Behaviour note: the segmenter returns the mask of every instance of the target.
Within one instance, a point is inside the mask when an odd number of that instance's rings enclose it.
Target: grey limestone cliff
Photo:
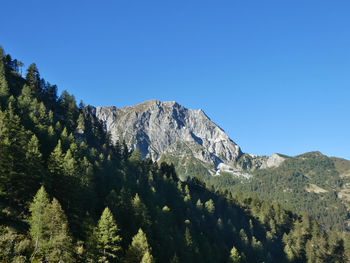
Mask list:
[[[164,160],[168,160],[176,162],[177,166],[183,166],[186,159],[191,158],[199,165],[203,166],[211,174],[215,174],[220,167],[234,167],[236,172],[237,169],[247,168],[245,170],[270,167],[279,165],[283,158],[278,156],[264,157],[256,157],[249,154],[250,165],[246,167],[239,160],[245,156],[238,145],[232,141],[222,129],[210,120],[208,116],[201,110],[194,110],[185,108],[174,101],[162,102],[155,100],[150,100],[137,105],[119,108],[112,106],[94,108],[94,113],[98,119],[103,121],[106,130],[110,133],[113,142],[124,140],[128,146],[133,150],[137,148],[141,151],[142,157],[148,157],[155,161]],[[187,167],[183,172],[187,174]]]

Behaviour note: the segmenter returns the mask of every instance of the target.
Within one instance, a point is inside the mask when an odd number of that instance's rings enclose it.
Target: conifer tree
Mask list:
[[[203,208],[203,204],[199,198],[196,203],[196,207],[200,210]]]
[[[40,77],[38,69],[35,63],[31,63],[33,64],[30,64],[27,70],[26,78],[28,85],[32,92],[32,94],[39,95],[40,95],[41,90],[40,89]]]
[[[38,190],[38,191],[33,200],[31,204],[29,209],[31,213],[29,220],[30,228],[30,234],[34,243],[34,249],[33,258],[37,253],[42,247],[45,242],[45,225],[46,221],[45,216],[45,211],[49,203],[49,199],[47,194],[43,186]]]
[[[28,199],[27,190],[28,192],[27,178],[25,174],[26,168],[25,154],[28,141],[28,133],[21,124],[19,116],[14,113],[11,102],[9,102],[8,109],[4,112],[0,112],[0,196],[11,204],[23,205]]]
[[[25,84],[22,89],[21,92],[20,96],[18,98],[18,105],[20,109],[23,114],[28,115],[28,111],[32,101],[33,97],[33,93],[31,89],[28,85]]]
[[[70,131],[74,127],[75,127],[76,118],[78,118],[78,114],[79,114],[78,110],[74,96],[69,94],[66,90],[64,90],[58,100],[59,104],[61,107],[62,113],[64,116],[64,123],[68,128]]]
[[[145,233],[140,228],[138,232],[134,237],[133,236],[132,242],[126,253],[124,263],[140,263],[144,256],[145,256],[145,260],[150,260],[151,256],[146,256],[144,255],[148,252],[150,255],[151,251]],[[151,262],[153,261],[148,261]]]
[[[6,104],[6,101],[9,95],[9,90],[8,85],[5,74],[4,54],[4,51],[2,47],[0,45],[0,107],[2,106],[3,108]]]
[[[213,214],[215,211],[215,207],[214,203],[212,199],[211,199],[206,202],[205,203],[205,207],[207,211],[211,214]]]
[[[116,262],[119,260],[121,248],[120,244],[122,239],[118,234],[119,230],[117,224],[116,224],[112,214],[107,206],[104,210],[98,223],[98,225],[95,231],[95,237],[97,244],[97,258],[98,262]]]
[[[191,248],[193,244],[193,242],[191,234],[189,229],[186,225],[185,234],[185,239],[187,247]]]
[[[240,238],[246,246],[249,244],[249,239],[246,233],[243,228],[242,228],[239,233]]]
[[[129,160],[133,163],[138,164],[136,163],[140,162],[141,158],[141,153],[139,149],[138,148],[136,149],[132,152],[130,157]]]
[[[29,115],[33,123],[38,127],[42,127],[48,123],[48,117],[46,112],[46,108],[43,102],[40,102],[40,104],[36,98],[30,102],[30,113]]]
[[[34,243],[34,250],[32,256],[33,259],[43,260],[49,262],[72,262],[73,259],[72,254],[72,241],[68,231],[68,222],[66,216],[59,203],[55,197],[51,203],[49,203],[49,199],[43,185],[38,191],[33,200],[30,206],[31,215],[29,219],[30,229],[30,234]]]
[[[48,165],[48,170],[50,174],[48,181],[47,179],[50,189],[50,193],[61,201],[61,203],[65,209],[67,209],[66,202],[65,201],[68,196],[67,193],[72,190],[67,188],[67,182],[65,181],[64,170],[63,165],[64,167],[64,155],[62,151],[61,143],[60,139],[55,148],[52,152],[49,157],[47,167]]]
[[[149,251],[147,250],[143,256],[141,262],[142,263],[154,263],[154,261],[153,257]]]
[[[57,87],[56,85],[52,85],[48,84],[45,90],[45,100],[47,107],[51,110],[53,110],[58,98],[57,93]]]
[[[72,247],[73,249],[72,240],[68,231],[68,223],[67,218],[62,208],[57,199],[53,198],[53,199],[50,205],[48,205],[45,211],[45,218],[46,222],[45,226],[46,230],[45,236],[47,242],[45,246],[45,258],[50,262],[72,262],[73,259],[72,254]]]
[[[70,176],[75,176],[76,174],[77,165],[76,161],[73,157],[70,149],[69,148],[65,155],[63,162],[63,170],[65,175]]]
[[[143,227],[148,227],[148,226],[150,223],[150,221],[147,208],[145,204],[143,203],[138,194],[137,192],[135,195],[135,196],[132,201],[132,205],[136,219],[136,225]]]
[[[62,153],[61,142],[60,140],[59,140],[54,150],[53,151],[50,155],[48,164],[48,168],[51,174],[54,175],[60,174],[62,170],[63,166],[64,158],[64,154]]]
[[[31,189],[35,189],[39,183],[43,180],[41,180],[44,176],[44,171],[42,159],[42,155],[39,150],[39,142],[38,138],[34,135],[33,134],[28,144],[26,154],[26,174],[28,187],[30,187],[28,194],[32,196],[33,194]]]
[[[227,262],[232,263],[240,263],[242,262],[242,258],[239,252],[235,247],[236,246],[233,246],[230,252],[229,261]]]
[[[77,122],[77,126],[76,128],[77,132],[81,134],[84,133],[85,129],[85,124],[84,115],[81,113],[80,112]]]

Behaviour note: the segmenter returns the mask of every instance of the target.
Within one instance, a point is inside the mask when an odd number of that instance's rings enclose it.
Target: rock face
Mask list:
[[[171,161],[176,162],[178,167],[183,164],[177,160],[184,160],[190,157],[195,159],[212,174],[216,174],[220,167],[225,167],[225,171],[229,171],[229,167],[234,167],[234,170],[245,168],[239,161],[243,154],[239,146],[230,139],[223,130],[210,120],[206,114],[201,110],[197,110],[187,109],[174,101],[162,102],[155,100],[150,100],[137,105],[119,108],[113,106],[105,107],[98,107],[94,108],[94,113],[98,119],[103,121],[106,130],[110,133],[113,142],[125,140],[126,144],[133,150],[137,148],[141,151],[142,157],[147,157],[155,161],[171,159]],[[283,161],[280,157],[274,155],[270,157],[250,157],[250,161],[258,158],[249,169],[263,168],[277,166]]]
[[[270,168],[277,167],[285,160],[286,160],[286,157],[276,153],[267,158],[265,162],[263,162],[260,168],[262,169],[266,168]]]

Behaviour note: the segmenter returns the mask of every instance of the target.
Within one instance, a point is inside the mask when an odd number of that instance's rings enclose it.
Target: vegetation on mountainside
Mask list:
[[[218,189],[225,189],[233,192],[239,190],[247,194],[253,194],[264,200],[278,200],[283,206],[299,213],[306,212],[316,219],[324,228],[344,231],[348,229],[349,212],[346,206],[348,201],[339,198],[339,192],[343,190],[348,179],[340,177],[339,168],[336,167],[335,162],[345,170],[347,163],[346,161],[340,162],[339,159],[327,157],[318,152],[313,152],[286,159],[278,168],[263,169],[252,172],[253,176],[248,180],[241,180],[225,174],[219,177],[210,178],[210,182]]]
[[[141,159],[139,151],[130,152],[123,143],[112,144],[102,125],[91,113],[91,109],[81,103],[78,107],[74,97],[65,91],[58,97],[57,88],[41,78],[35,64],[29,65],[25,80],[18,72],[19,64],[0,49],[0,262],[122,262],[126,263],[147,262],[345,262],[350,252],[348,237],[343,233],[327,232],[307,215],[299,216],[282,208],[280,204],[260,200],[255,197],[243,196],[238,190],[233,193],[215,190],[196,178],[183,182],[178,179],[173,166],[162,163],[158,164],[146,159]]]

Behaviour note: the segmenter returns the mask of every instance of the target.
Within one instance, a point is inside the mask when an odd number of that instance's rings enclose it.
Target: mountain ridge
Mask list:
[[[227,172],[241,170],[252,170],[279,166],[286,159],[280,154],[274,154],[271,156],[260,156],[244,153],[241,149],[225,132],[221,127],[214,123],[206,113],[201,109],[188,109],[175,101],[167,101],[163,102],[153,99],[135,105],[122,107],[118,108],[114,106],[93,107],[93,112],[103,123],[106,130],[111,134],[111,138],[114,143],[118,141],[124,141],[132,150],[139,149],[142,157],[150,158],[154,161],[160,161],[179,162],[178,166],[183,164],[185,161],[178,161],[179,158],[186,157],[192,157],[201,162],[200,166],[203,166],[208,171],[208,175],[212,175],[220,173],[221,167],[227,167],[223,170]]]

